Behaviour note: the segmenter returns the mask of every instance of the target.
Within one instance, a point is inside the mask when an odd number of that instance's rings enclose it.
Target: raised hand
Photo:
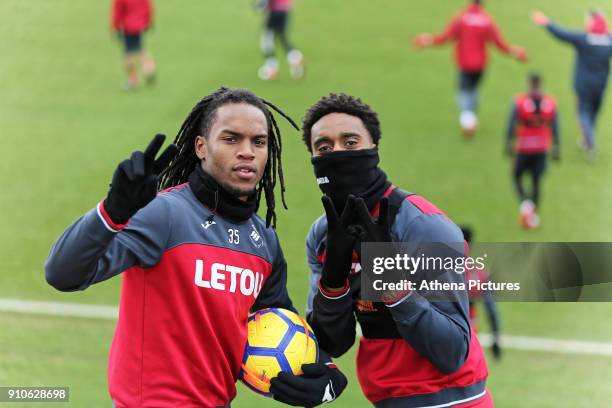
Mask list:
[[[327,222],[327,240],[326,245],[327,255],[323,266],[322,273],[321,282],[326,289],[341,289],[345,287],[347,279],[349,275],[352,263],[352,252],[356,241],[354,236],[348,231],[354,214],[353,209],[355,202],[355,196],[349,196],[341,215],[338,215],[331,199],[326,196],[322,196],[322,202],[326,212]]]
[[[533,22],[537,25],[541,26],[545,26],[549,24],[550,20],[542,11],[536,10],[532,12],[531,18]]]
[[[356,199],[355,206],[355,224],[358,228],[351,229],[361,232],[359,238],[362,242],[391,242],[389,219],[389,206],[387,197],[383,197],[380,201],[380,209],[377,221],[372,218],[364,200],[361,198]]]
[[[158,176],[172,160],[178,152],[176,145],[170,144],[156,160],[155,158],[165,139],[165,135],[157,133],[144,152],[140,151],[133,152],[130,158],[125,160],[120,163],[114,173],[108,194],[104,202],[104,208],[113,222],[117,224],[124,224],[141,208],[147,205],[157,195],[157,188]]]
[[[512,46],[510,49],[510,55],[517,60],[523,62],[527,61],[528,57],[526,49],[522,47],[516,46]]]
[[[392,242],[389,205],[388,198],[384,197],[380,200],[379,215],[377,219],[373,219],[363,199],[357,199],[355,205],[355,222],[349,229],[359,236],[357,237],[360,242]],[[389,289],[377,292],[378,297],[377,301],[381,301],[387,304],[392,304],[406,297],[411,291],[410,289],[403,288],[399,289]],[[413,281],[415,278],[408,273],[399,273],[392,282],[409,281]],[[368,285],[372,285],[374,276],[366,273],[364,276]],[[401,247],[397,247],[395,251],[402,251]],[[380,280],[380,275],[375,278]]]
[[[412,46],[415,48],[424,48],[429,46],[433,44],[433,36],[427,33],[423,33],[416,36],[415,36],[412,42]]]

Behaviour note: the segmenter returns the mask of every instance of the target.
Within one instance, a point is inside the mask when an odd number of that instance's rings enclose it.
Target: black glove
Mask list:
[[[492,344],[491,347],[491,351],[495,360],[500,360],[502,355],[502,351],[498,341],[497,339],[494,339]]]
[[[390,231],[389,218],[389,209],[388,198],[384,197],[380,200],[380,209],[377,221],[372,218],[365,202],[362,198],[356,199],[355,204],[355,224],[348,230],[359,235],[357,237],[361,242],[392,242]]]
[[[342,213],[339,218],[332,201],[328,196],[322,196],[322,202],[326,212],[327,220],[327,238],[326,242],[327,256],[322,271],[321,283],[327,288],[341,288],[345,287],[350,271],[352,263],[352,253],[356,241],[353,235],[349,232],[348,228],[352,220],[355,200],[354,196],[349,196]]]
[[[363,198],[356,199],[355,208],[355,224],[348,228],[360,242],[370,242],[385,243],[392,242],[390,227],[389,205],[388,198],[384,197],[379,201],[379,216],[375,221],[372,217]],[[376,301],[381,301],[388,304],[393,303],[407,296],[411,291],[407,289],[387,290],[377,292],[379,297]],[[408,272],[402,272],[393,276],[393,282],[406,281],[413,281],[414,277]],[[373,288],[373,281],[381,278],[380,276],[362,272],[365,284]],[[393,251],[400,251],[396,253],[403,253],[403,248],[395,246]]]
[[[175,144],[169,145],[156,161],[155,158],[165,139],[165,135],[157,134],[152,140],[144,152],[138,151],[133,152],[132,157],[121,162],[115,171],[107,197],[104,201],[104,208],[111,219],[116,224],[125,224],[138,210],[146,205],[155,198],[157,191],[158,174],[171,162],[178,150]]]
[[[347,379],[339,369],[330,367],[324,363],[320,362],[319,363],[307,364],[302,365],[303,375],[296,376],[285,372],[280,372],[278,376],[272,379],[270,389],[274,399],[283,403],[294,406],[313,407],[335,400],[342,392],[347,384]]]

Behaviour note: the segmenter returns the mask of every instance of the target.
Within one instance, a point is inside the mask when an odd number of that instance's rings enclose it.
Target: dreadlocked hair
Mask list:
[[[370,134],[375,145],[378,145],[381,135],[380,123],[376,112],[368,105],[358,98],[344,93],[332,93],[323,97],[312,106],[308,110],[305,115],[302,128],[303,136],[303,140],[306,145],[309,152],[312,153],[311,140],[311,131],[314,124],[324,116],[333,113],[343,113],[360,118],[366,128]]]
[[[215,114],[218,108],[227,104],[242,103],[253,105],[262,111],[267,119],[268,129],[268,158],[263,176],[256,189],[256,208],[259,209],[262,193],[265,197],[267,209],[266,218],[266,225],[276,227],[275,199],[274,190],[277,180],[277,174],[280,184],[281,196],[283,207],[287,209],[285,198],[285,187],[281,157],[282,146],[281,135],[278,125],[269,108],[284,117],[296,130],[300,130],[293,120],[281,110],[273,104],[244,89],[233,89],[222,87],[214,92],[202,98],[193,108],[181,126],[174,141],[178,149],[178,153],[172,161],[160,175],[158,187],[164,189],[187,182],[190,175],[200,162],[194,150],[195,138],[200,135],[207,137],[212,125]]]

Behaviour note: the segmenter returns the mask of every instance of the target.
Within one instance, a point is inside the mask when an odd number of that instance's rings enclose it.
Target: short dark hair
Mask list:
[[[540,73],[536,72],[531,72],[528,77],[528,81],[530,86],[533,88],[540,88],[542,80]]]
[[[375,145],[378,145],[381,135],[380,124],[377,113],[368,105],[358,98],[344,93],[332,93],[321,98],[312,106],[308,110],[305,115],[302,128],[303,134],[303,140],[307,147],[308,151],[312,153],[311,140],[311,131],[313,126],[319,119],[328,114],[333,113],[345,113],[360,118],[366,128],[370,134]]]
[[[464,240],[468,243],[470,243],[472,241],[473,237],[473,231],[470,226],[462,225],[460,228],[464,237]]]

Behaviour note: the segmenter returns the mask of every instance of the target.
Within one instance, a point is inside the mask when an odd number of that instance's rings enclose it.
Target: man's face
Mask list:
[[[201,160],[201,165],[204,171],[214,178],[221,186],[231,194],[244,199],[253,192],[263,175],[268,157],[268,129],[266,117],[260,109],[250,104],[244,103],[232,103],[221,106],[217,109],[207,138],[199,135],[196,139],[195,146],[196,154]]]
[[[311,147],[313,156],[319,156],[337,151],[369,149],[374,148],[375,145],[370,134],[359,117],[343,113],[331,113],[322,117],[312,126],[311,133]]]

